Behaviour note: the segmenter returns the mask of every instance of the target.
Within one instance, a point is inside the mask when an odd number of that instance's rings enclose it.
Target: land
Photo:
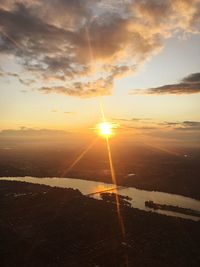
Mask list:
[[[190,267],[200,266],[199,244],[200,242],[200,223],[178,218],[169,217],[149,212],[144,212],[130,207],[121,201],[120,204],[121,215],[123,219],[125,228],[125,236],[122,235],[115,204],[114,205],[112,195],[103,200],[99,200],[84,196],[77,190],[70,189],[52,188],[47,186],[18,182],[4,181],[0,181],[0,262],[2,267],[31,266],[29,267],[42,266],[57,267],[62,266],[75,267],[73,266],[96,267],[154,266],[192,266]]]
[[[159,204],[152,201],[145,201],[145,206],[146,206],[153,209],[158,210],[156,209],[171,211],[177,212],[189,215],[200,217],[200,212],[190,209],[180,207],[176,206],[169,205],[163,204]]]
[[[200,158],[200,148],[196,147],[178,146],[155,149],[155,147],[139,144],[127,144],[124,142],[117,142],[111,139],[111,144],[114,167],[116,172],[117,182],[119,185],[136,187],[140,189],[153,190],[183,195],[195,198],[200,200],[200,170],[199,166]],[[81,153],[92,141],[87,139],[87,142],[76,145],[65,143],[58,144],[53,142],[47,144],[33,140],[28,141],[23,139],[20,141],[12,141],[0,140],[0,177],[13,176],[54,177],[66,177],[75,178],[112,183],[107,152],[104,140],[98,141],[73,168],[66,172],[68,168]]]

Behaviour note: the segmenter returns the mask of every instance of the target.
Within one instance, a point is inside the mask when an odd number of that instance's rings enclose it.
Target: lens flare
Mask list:
[[[98,125],[98,129],[100,134],[104,136],[109,136],[113,134],[112,130],[113,126],[111,123],[107,122],[103,122],[99,124]]]
[[[70,166],[62,172],[61,177],[65,177],[70,170],[71,172],[71,170],[84,156],[95,144],[97,142],[97,138],[95,138],[89,145],[89,146],[85,148],[77,158],[72,162]]]

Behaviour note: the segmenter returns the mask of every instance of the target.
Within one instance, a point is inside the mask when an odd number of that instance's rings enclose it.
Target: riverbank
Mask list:
[[[168,205],[164,204],[159,204],[152,201],[145,201],[145,206],[154,210],[161,210],[177,212],[189,215],[194,216],[200,217],[200,213],[199,211],[191,210],[193,209],[188,209],[177,206]]]
[[[153,201],[156,199],[157,202],[162,205],[178,206],[184,209],[191,209],[200,212],[200,201],[190,198],[179,195],[172,194],[161,192],[150,191],[142,190],[130,187],[120,187],[120,185],[117,189],[117,193],[124,197],[128,196],[129,198],[130,205],[135,208],[146,211],[150,209],[146,207],[145,202],[149,201]],[[0,178],[0,180],[8,180],[13,181],[26,182],[36,184],[47,185],[53,187],[78,189],[82,194],[99,198],[101,193],[115,192],[116,187],[111,184],[99,182],[90,181],[81,179],[65,178],[48,178],[26,177],[10,177],[6,178]],[[172,216],[194,220],[199,220],[199,217],[185,214],[180,212],[171,211],[156,209],[152,210],[157,213]]]

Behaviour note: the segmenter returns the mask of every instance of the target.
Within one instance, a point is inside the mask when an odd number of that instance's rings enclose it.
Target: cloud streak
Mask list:
[[[120,123],[120,128],[126,130],[139,130],[143,131],[148,130],[155,130],[172,131],[177,131],[182,132],[180,131],[194,132],[199,133],[199,137],[200,135],[200,122],[198,121],[156,121],[150,118],[133,118],[129,119],[121,118],[116,118],[112,119]]]
[[[181,82],[173,84],[170,84],[152,88],[144,89],[135,89],[130,92],[130,94],[154,94],[158,95],[169,94],[175,94],[179,95],[186,94],[193,94],[200,93],[200,73],[193,73],[186,77],[181,80]]]

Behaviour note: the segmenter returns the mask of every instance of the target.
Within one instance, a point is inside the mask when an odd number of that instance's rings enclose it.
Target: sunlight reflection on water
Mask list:
[[[124,196],[128,196],[132,199],[131,203],[134,208],[137,208],[142,210],[155,212],[161,214],[183,218],[195,220],[200,220],[200,217],[193,216],[171,211],[161,210],[154,210],[149,208],[145,206],[145,202],[150,200],[155,202],[159,204],[171,205],[194,210],[200,212],[200,201],[187,197],[179,195],[166,193],[162,192],[141,190],[131,187],[128,188],[124,187],[119,188],[119,194]],[[91,181],[79,179],[69,178],[47,178],[25,177],[1,177],[0,180],[6,180],[21,181],[33,183],[38,184],[42,184],[51,186],[55,186],[63,188],[71,188],[78,189],[84,194],[90,194],[96,192],[100,192],[106,190],[113,189],[114,185],[112,184],[108,184],[100,182]],[[99,194],[93,196],[99,199]]]

